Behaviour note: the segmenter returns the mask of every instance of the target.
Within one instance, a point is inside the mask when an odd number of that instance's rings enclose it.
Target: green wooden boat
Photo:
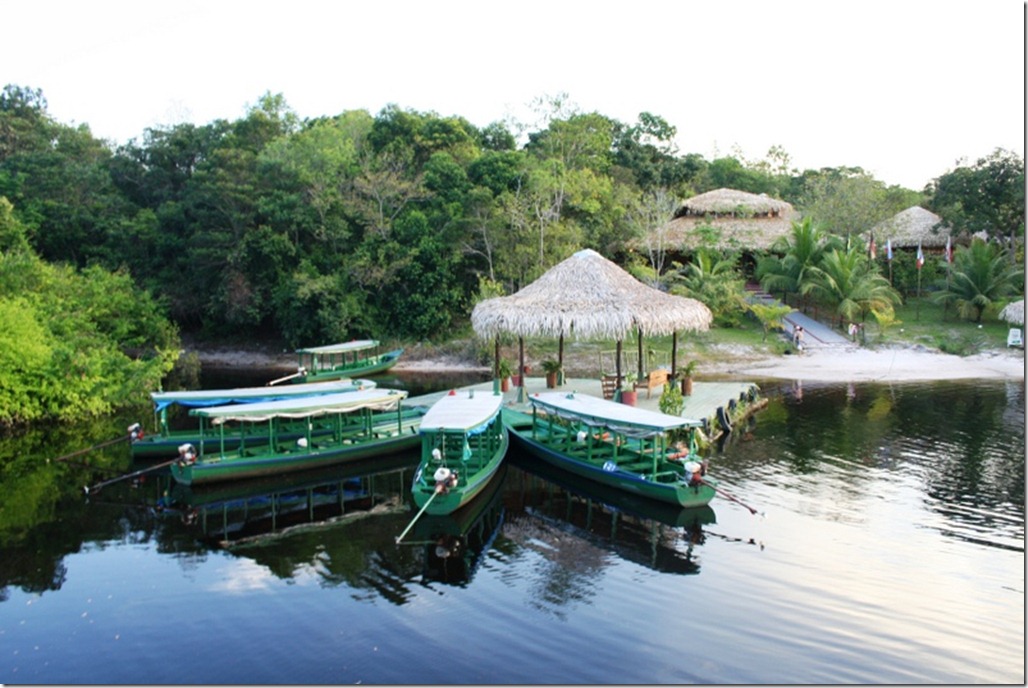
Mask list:
[[[364,377],[384,372],[395,365],[405,350],[401,348],[383,353],[378,352],[379,340],[356,340],[348,342],[296,350],[298,357],[298,369],[297,373],[271,381],[270,386],[287,380],[296,383],[307,383],[338,379],[344,377]]]
[[[711,506],[685,507],[667,502],[653,500],[603,483],[581,477],[555,465],[537,460],[533,455],[513,450],[508,458],[509,463],[525,472],[561,489],[568,495],[582,502],[605,508],[609,511],[635,520],[655,522],[677,528],[688,528],[716,523],[716,515]]]
[[[201,439],[199,427],[173,428],[169,415],[174,415],[177,409],[187,409],[273,401],[295,398],[332,394],[376,387],[375,381],[344,378],[336,381],[291,385],[279,387],[253,387],[205,390],[191,390],[150,393],[154,406],[154,432],[137,437],[129,446],[133,459],[173,458],[182,444],[200,445]],[[307,423],[302,421],[284,421],[278,429],[279,440],[294,440],[306,435]],[[228,431],[224,438],[226,449],[238,448],[242,430],[247,430],[246,441],[257,443],[264,428],[244,427],[236,432]],[[313,430],[315,436],[331,432],[331,425],[316,420]]]
[[[684,457],[669,443],[668,432],[675,429],[701,427],[701,422],[634,407],[579,393],[538,393],[527,398],[532,408],[531,423],[512,416],[509,424],[514,443],[533,456],[581,477],[643,497],[684,507],[706,506],[715,497],[717,481],[706,475],[705,465],[691,450]]]
[[[407,415],[401,402],[408,396],[405,390],[372,389],[260,403],[193,409],[190,413],[200,418],[202,439],[198,446],[185,444],[179,448],[179,460],[172,464],[171,472],[176,481],[187,485],[234,479],[253,478],[324,467],[388,454],[417,446],[420,441],[418,431],[425,409],[421,407],[409,407]],[[221,440],[234,426],[259,423],[265,427],[258,440],[250,441],[250,434],[244,434],[237,448],[231,448]],[[293,441],[284,440],[278,432],[286,420],[302,420],[307,422],[308,434]],[[332,427],[332,433],[324,435],[314,435],[314,419],[326,420]],[[206,427],[216,428],[218,433],[207,432]]]
[[[452,391],[438,400],[427,412],[420,426],[422,457],[412,483],[412,494],[415,504],[425,513],[432,515],[452,513],[470,501],[487,486],[501,464],[508,447],[508,432],[502,420],[502,394],[468,391]]]

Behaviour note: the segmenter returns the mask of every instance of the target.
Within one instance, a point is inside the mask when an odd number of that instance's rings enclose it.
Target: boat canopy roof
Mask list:
[[[574,393],[538,393],[529,397],[530,404],[562,418],[577,420],[591,426],[602,427],[633,437],[645,437],[657,435],[675,428],[702,426],[702,421],[674,416],[601,399],[590,395]]]
[[[432,405],[423,418],[420,425],[421,431],[432,430],[457,430],[472,433],[488,424],[498,414],[504,398],[500,393],[466,391],[452,392],[442,397]]]
[[[323,395],[294,398],[273,401],[206,408],[191,409],[190,414],[208,419],[217,424],[232,421],[261,422],[275,418],[304,418],[354,412],[364,409],[383,411],[394,410],[409,393],[404,390],[382,389],[370,389]]]
[[[279,387],[264,386],[228,389],[194,390],[150,393],[157,412],[176,404],[184,407],[195,408],[236,404],[265,402],[297,397],[314,396],[353,391],[359,389],[375,389],[376,382],[369,380],[353,380],[345,378],[336,381],[297,384]]]
[[[308,348],[303,348],[295,350],[299,354],[331,354],[344,353],[369,349],[379,345],[379,340],[355,340],[348,342]]]

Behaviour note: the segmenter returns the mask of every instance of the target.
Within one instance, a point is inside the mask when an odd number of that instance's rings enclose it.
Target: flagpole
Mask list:
[[[921,245],[919,242],[916,260],[915,258],[917,273],[917,298],[916,315],[915,319],[919,322],[919,315],[921,295],[921,270],[923,263],[923,254]]]
[[[945,256],[947,265],[947,278],[946,287],[948,293],[951,287],[952,261],[951,237],[947,237],[946,250]],[[944,302],[944,311],[943,316],[945,321],[947,316],[949,299],[947,298]]]
[[[893,257],[891,243],[891,237],[887,241],[887,260],[889,271],[889,280],[890,286],[893,286],[893,267],[892,263]]]
[[[917,271],[917,310],[913,320],[920,322],[921,320],[921,268],[922,267],[918,266]]]

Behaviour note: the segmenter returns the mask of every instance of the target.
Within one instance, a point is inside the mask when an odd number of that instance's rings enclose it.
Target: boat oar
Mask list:
[[[55,462],[64,461],[77,456],[106,447],[125,440],[132,440],[142,436],[141,427],[139,423],[135,423],[129,427],[127,434],[100,443],[87,448],[76,451],[54,459]]]
[[[441,485],[438,485],[433,493],[405,529],[395,540],[396,544],[399,544],[402,539],[413,526],[437,495],[443,491]]]
[[[105,486],[128,479],[162,468],[167,467],[181,459],[177,457],[174,459],[152,466],[99,483],[92,487],[84,486],[84,491],[87,495],[94,491],[98,491]]]
[[[296,373],[273,380],[267,383],[267,386],[272,386],[278,383],[286,381],[306,374],[305,370],[301,369]]]
[[[701,478],[700,482],[710,487],[730,500],[739,504],[749,510],[754,515],[758,513],[756,509],[746,504],[731,494],[714,485],[711,484]],[[763,517],[766,514],[760,513]]]

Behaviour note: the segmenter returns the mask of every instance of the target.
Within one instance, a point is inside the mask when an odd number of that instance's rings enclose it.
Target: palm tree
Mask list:
[[[1011,266],[1007,257],[1007,251],[996,245],[974,238],[968,248],[958,248],[954,253],[954,262],[948,265],[949,277],[931,298],[943,304],[955,304],[960,316],[981,323],[983,313],[987,307],[1016,292],[1022,274],[1020,266]]]
[[[839,238],[827,233],[808,216],[799,221],[793,222],[790,236],[779,240],[771,249],[783,255],[779,257],[769,255],[758,262],[757,275],[763,289],[770,293],[782,291],[782,300],[787,303],[786,294],[791,293],[800,293],[811,269],[818,265],[825,251],[841,245]]]
[[[722,254],[702,247],[695,255],[693,261],[669,275],[671,284],[669,291],[673,294],[686,296],[697,299],[706,305],[720,322],[726,323],[741,311],[745,292],[745,281],[738,268],[738,257],[736,253]]]
[[[854,246],[847,250],[834,248],[823,255],[820,264],[808,270],[808,279],[801,286],[801,293],[812,296],[819,302],[831,307],[841,320],[863,321],[867,314],[891,315],[902,299],[899,294],[870,262],[861,247]]]

